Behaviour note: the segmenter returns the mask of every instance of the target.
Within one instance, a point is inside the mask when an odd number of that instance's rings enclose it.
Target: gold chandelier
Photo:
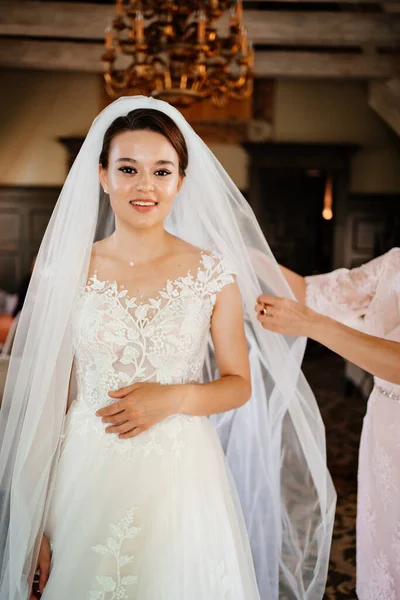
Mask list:
[[[144,93],[182,107],[186,107],[209,97],[213,105],[219,107],[225,106],[231,99],[247,99],[253,92],[253,79],[254,51],[248,41],[243,22],[242,0],[238,0],[232,8],[230,0],[129,0],[116,0],[116,15],[111,27],[106,30],[105,41],[105,52],[102,58],[104,65],[104,75],[107,93],[113,98],[126,94]],[[216,30],[216,22],[231,7],[229,30],[224,38]]]

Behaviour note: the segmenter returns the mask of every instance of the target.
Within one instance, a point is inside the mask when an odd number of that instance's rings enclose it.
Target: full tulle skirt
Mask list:
[[[46,530],[52,545],[51,573],[41,600],[117,600],[259,600],[250,548],[238,498],[216,432],[206,417],[173,416],[131,440],[121,440],[114,434],[105,434],[105,426],[93,411],[75,402],[68,414],[50,504]]]

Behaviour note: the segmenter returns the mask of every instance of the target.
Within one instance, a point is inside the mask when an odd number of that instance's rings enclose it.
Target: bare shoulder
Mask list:
[[[171,235],[170,237],[171,253],[176,253],[177,255],[181,255],[194,256],[199,255],[202,251],[202,249],[180,238]]]
[[[184,240],[175,237],[172,241],[171,246],[171,255],[183,263],[189,266],[198,265],[203,255],[212,255],[212,252],[209,251],[202,248],[189,243]]]
[[[223,259],[223,257],[218,251],[214,250],[205,249],[201,247],[192,244],[180,238],[174,236],[170,238],[174,238],[173,243],[174,252],[178,255],[185,255],[194,259],[199,259],[203,256],[207,256],[212,257],[216,259]]]
[[[182,240],[179,240],[177,248],[179,253],[179,262],[184,263],[186,267],[194,272],[196,268],[206,269],[214,281],[220,281],[225,283],[230,282],[236,282],[237,269],[233,262],[225,257],[219,251],[206,249],[193,245]]]
[[[108,250],[108,246],[107,237],[105,239],[95,242],[92,247],[90,263],[89,268],[89,273],[92,273],[100,267],[106,262],[110,259],[110,254]]]

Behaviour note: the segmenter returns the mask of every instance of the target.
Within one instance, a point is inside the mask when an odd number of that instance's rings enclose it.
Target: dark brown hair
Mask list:
[[[143,109],[132,110],[125,116],[121,116],[114,120],[109,127],[106,132],[103,139],[103,146],[100,154],[99,161],[103,168],[107,168],[111,143],[116,136],[124,132],[129,131],[147,130],[161,134],[169,141],[178,154],[179,162],[179,174],[184,177],[188,162],[188,149],[184,138],[180,130],[173,120],[163,112],[153,109]]]

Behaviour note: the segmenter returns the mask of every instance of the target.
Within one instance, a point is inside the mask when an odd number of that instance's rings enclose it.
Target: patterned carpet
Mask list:
[[[324,600],[336,600],[355,599],[355,536],[358,449],[363,418],[366,408],[366,402],[354,388],[345,397],[344,362],[332,353],[310,345],[303,367],[307,378],[316,396],[326,428],[328,464],[338,495],[338,500],[328,580]]]

